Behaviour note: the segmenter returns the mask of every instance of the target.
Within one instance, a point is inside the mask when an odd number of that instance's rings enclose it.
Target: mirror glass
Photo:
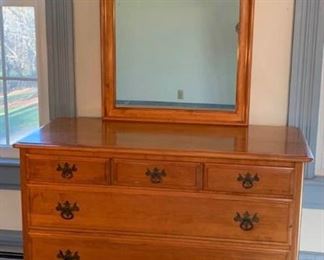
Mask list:
[[[116,42],[116,107],[158,107],[169,108],[234,110],[236,97],[236,77],[237,69],[239,14],[240,0],[116,0],[116,22],[115,26]]]

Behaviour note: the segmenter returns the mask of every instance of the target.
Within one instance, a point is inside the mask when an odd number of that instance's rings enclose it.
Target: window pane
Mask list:
[[[3,83],[4,82],[0,81],[0,145],[5,145],[6,143],[5,123],[4,106],[4,102],[3,87]]]
[[[7,76],[12,77],[20,77],[37,78],[36,50],[35,20],[34,7],[3,7],[4,40],[6,67]]]
[[[37,129],[39,126],[38,96],[37,81],[7,81],[8,97],[9,126],[10,138],[10,143],[13,143],[31,131]]]

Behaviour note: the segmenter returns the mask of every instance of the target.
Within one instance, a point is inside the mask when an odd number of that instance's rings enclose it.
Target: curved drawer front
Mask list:
[[[207,196],[203,194],[172,192],[129,191],[122,189],[108,189],[104,192],[86,189],[80,190],[65,190],[61,189],[55,190],[32,187],[29,193],[30,212],[29,223],[32,227],[47,227],[51,228],[103,230],[184,236],[272,242],[289,243],[289,216],[290,204],[283,202],[231,200],[221,200],[216,197]]]
[[[207,164],[206,167],[204,183],[204,189],[206,190],[224,192],[234,192],[252,194],[277,195],[283,195],[287,196],[293,194],[293,176],[294,170],[293,168],[277,167],[256,166],[246,165],[236,165],[214,164]]]
[[[180,162],[154,161],[148,160],[136,160],[114,159],[112,163],[112,184],[116,185],[127,186],[149,187],[156,188],[165,188],[189,190],[196,190],[201,189],[202,183],[202,167],[200,163]]]
[[[66,183],[71,184],[107,184],[109,177],[108,167],[109,161],[104,159],[90,158],[67,156],[51,156],[31,154],[27,156],[27,177],[29,181],[36,182]]]
[[[63,236],[57,236],[53,234],[43,235],[38,234],[36,235],[31,235],[31,251],[32,255],[30,259],[36,260],[53,259],[90,260],[99,259],[128,260],[181,260],[185,259],[196,260],[213,260],[217,259],[236,260],[283,260],[287,259],[287,253],[274,253],[258,252],[253,248],[247,248],[243,251],[239,251],[232,248],[229,250],[221,249],[199,248],[177,245],[175,241],[173,245],[168,244],[163,241],[141,240],[141,238],[136,238],[132,241],[128,240],[122,242],[107,238],[102,238],[86,236],[73,237],[70,233]]]

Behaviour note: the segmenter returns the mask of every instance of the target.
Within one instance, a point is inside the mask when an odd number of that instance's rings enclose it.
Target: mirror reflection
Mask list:
[[[237,51],[238,46],[239,0],[116,0],[116,107],[157,107],[195,109],[216,109],[235,110],[236,90]]]

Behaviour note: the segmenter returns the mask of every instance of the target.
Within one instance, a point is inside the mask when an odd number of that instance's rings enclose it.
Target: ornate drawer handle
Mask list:
[[[258,223],[259,221],[259,219],[256,212],[252,217],[247,210],[242,216],[237,211],[235,218],[234,216],[234,221],[236,222],[240,222],[240,228],[245,231],[249,231],[253,229],[254,227],[254,223]]]
[[[58,260],[59,259],[68,260],[80,260],[80,257],[77,251],[74,254],[72,251],[68,250],[67,249],[64,253],[61,249],[57,255]]]
[[[56,170],[61,172],[61,176],[66,179],[70,179],[75,175],[72,173],[77,171],[77,169],[74,163],[72,166],[68,163],[66,163],[68,162],[64,163],[63,168],[59,163]]]
[[[249,172],[244,175],[239,174],[239,175],[237,179],[237,181],[242,182],[242,186],[246,189],[248,189],[252,188],[254,184],[252,183],[257,182],[260,180],[257,174],[256,173],[253,177]]]
[[[61,202],[60,204],[59,202],[56,208],[57,211],[61,212],[60,214],[62,218],[66,220],[70,220],[74,218],[74,213],[72,212],[76,212],[80,210],[76,203],[75,203],[72,205],[69,201],[65,201],[62,206]]]
[[[147,169],[146,174],[145,172],[146,176],[150,177],[152,183],[157,184],[162,182],[162,177],[166,177],[166,173],[164,169],[163,170],[159,170],[159,169],[155,167],[155,168],[152,169],[154,170]]]

